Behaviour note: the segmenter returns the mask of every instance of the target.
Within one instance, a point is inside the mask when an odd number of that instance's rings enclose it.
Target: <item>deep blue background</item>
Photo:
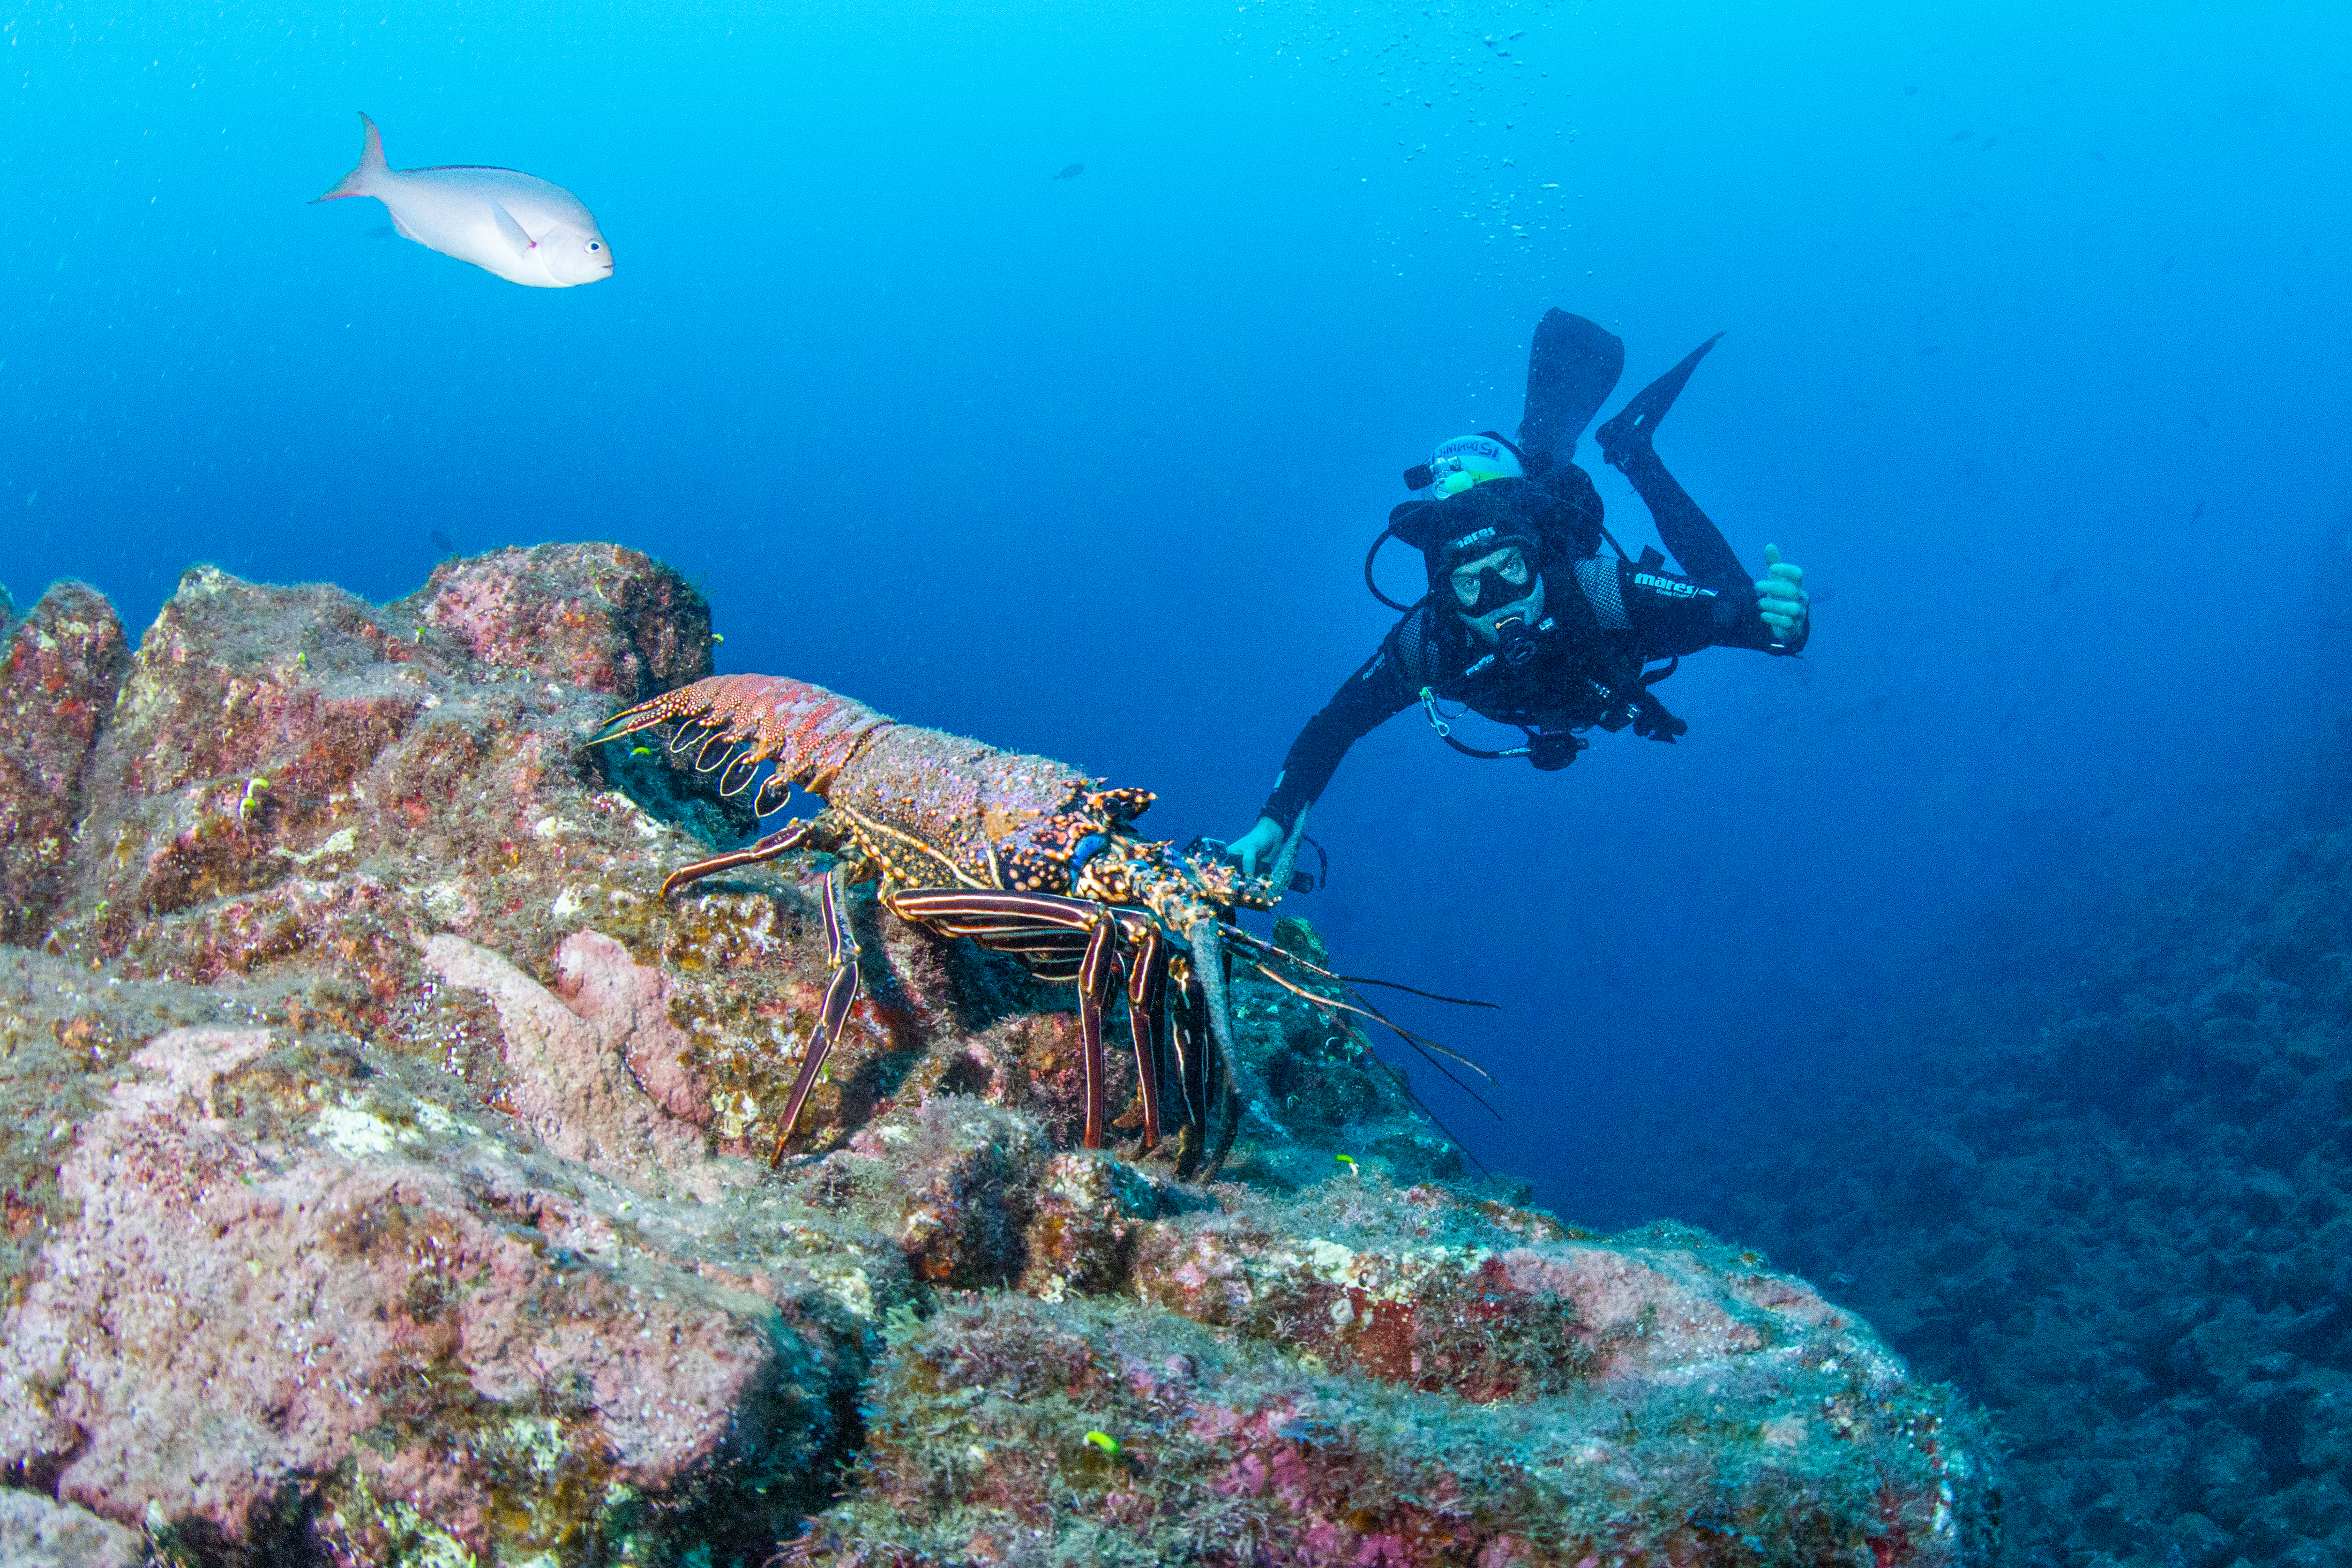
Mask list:
[[[2346,116],[2352,27],[2341,5],[377,5],[357,7],[19,5],[0,29],[0,576],[24,602],[53,576],[90,580],[142,625],[189,562],[395,598],[422,582],[441,529],[467,551],[548,539],[617,538],[706,582],[732,667],[809,677],[898,713],[1158,788],[1165,834],[1245,829],[1290,737],[1389,623],[1356,576],[1405,466],[1444,436],[1517,422],[1528,329],[1550,304],[1594,316],[1628,341],[1628,390],[1724,329],[1659,445],[1754,567],[1768,538],[1810,570],[1819,630],[1803,662],[1708,653],[1663,691],[1693,730],[1676,747],[1609,737],[1564,776],[1459,759],[1407,715],[1359,747],[1314,818],[1334,879],[1307,906],[1349,967],[1507,998],[1500,1019],[1415,1014],[1509,1083],[1507,1125],[1433,1096],[1489,1163],[1534,1175],[1547,1201],[1597,1222],[1675,1208],[1678,1180],[1653,1133],[1701,1126],[1753,1084],[1835,1064],[1832,1019],[1912,982],[1918,956],[2017,902],[2194,838],[2288,768],[2352,674]],[[356,161],[361,107],[383,125],[392,163],[497,162],[562,183],[597,212],[618,261],[610,283],[534,292],[389,237],[374,203],[305,206]],[[1602,473],[1621,538],[1649,537],[1638,503]]]

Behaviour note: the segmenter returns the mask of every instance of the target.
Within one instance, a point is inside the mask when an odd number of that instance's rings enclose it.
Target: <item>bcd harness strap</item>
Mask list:
[[[1670,744],[1687,731],[1687,723],[1669,712],[1649,689],[1678,669],[1678,656],[1660,669],[1641,674],[1631,688],[1614,689],[1591,682],[1607,706],[1594,723],[1612,734],[1631,726],[1637,736]],[[1519,724],[1528,737],[1527,745],[1493,750],[1472,747],[1454,735],[1450,720],[1463,716],[1441,714],[1432,685],[1423,685],[1418,694],[1428,724],[1440,739],[1461,754],[1485,761],[1526,757],[1547,770],[1566,766],[1591,743],[1573,731],[1551,732]]]
[[[1489,750],[1472,747],[1454,737],[1446,716],[1440,714],[1432,686],[1424,685],[1420,689],[1419,696],[1427,721],[1438,737],[1458,752],[1474,758],[1494,760],[1530,755],[1530,747],[1525,746],[1498,750]],[[1531,740],[1535,732],[1528,731]]]

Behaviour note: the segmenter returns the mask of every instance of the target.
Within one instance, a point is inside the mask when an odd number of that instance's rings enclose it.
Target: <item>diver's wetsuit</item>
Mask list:
[[[1564,572],[1548,569],[1540,652],[1519,667],[1509,667],[1433,594],[1413,607],[1294,741],[1263,813],[1289,832],[1302,810],[1320,796],[1352,743],[1417,700],[1425,686],[1439,699],[1465,704],[1486,717],[1556,737],[1599,723],[1613,729],[1634,718],[1643,663],[1721,645],[1791,654],[1802,644],[1774,648],[1774,631],[1761,619],[1752,585],[1726,583],[1717,589],[1608,553],[1574,559]],[[1549,475],[1543,501],[1578,512],[1590,508],[1593,534],[1598,531],[1599,498],[1582,470],[1565,464]],[[1555,767],[1574,754],[1571,740]]]

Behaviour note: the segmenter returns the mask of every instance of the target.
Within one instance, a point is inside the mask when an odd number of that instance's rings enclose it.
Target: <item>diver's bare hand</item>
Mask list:
[[[1250,831],[1226,845],[1227,852],[1238,857],[1244,876],[1253,876],[1258,873],[1258,863],[1261,858],[1270,859],[1280,851],[1286,835],[1280,824],[1269,817],[1261,817]]]
[[[1809,595],[1804,588],[1804,570],[1795,564],[1783,562],[1776,546],[1767,544],[1768,577],[1756,582],[1760,617],[1772,629],[1775,647],[1790,646],[1804,642],[1809,624]]]

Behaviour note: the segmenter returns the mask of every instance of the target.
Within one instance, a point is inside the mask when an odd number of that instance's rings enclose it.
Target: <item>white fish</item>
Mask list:
[[[360,165],[316,202],[362,196],[377,198],[387,207],[398,235],[530,287],[563,287],[597,281],[613,275],[612,253],[592,214],[576,197],[555,184],[519,172],[496,167],[462,165],[393,171],[386,162],[378,127],[362,112],[363,147]]]

